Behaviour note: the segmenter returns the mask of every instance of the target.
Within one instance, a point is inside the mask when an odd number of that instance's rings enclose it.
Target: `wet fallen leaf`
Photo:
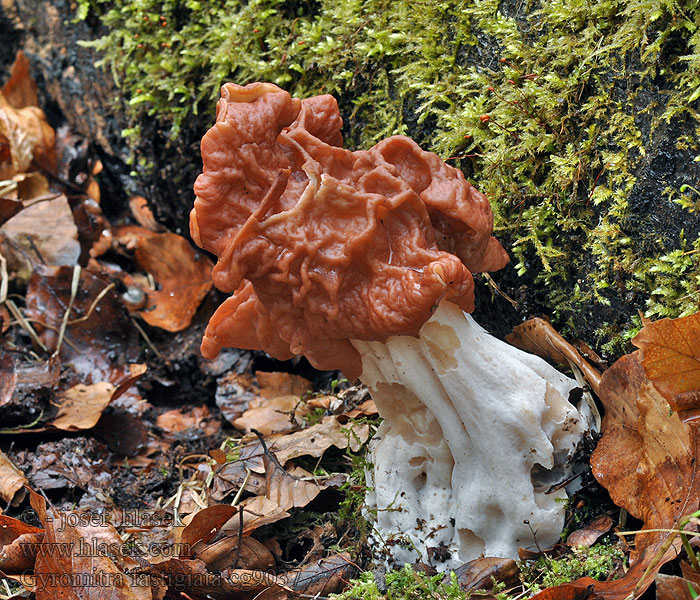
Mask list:
[[[212,287],[211,272],[214,265],[209,258],[194,249],[186,239],[172,233],[162,233],[140,238],[136,244],[135,257],[136,261],[141,268],[151,275],[159,286],[158,290],[147,290],[148,298],[147,306],[139,314],[149,325],[174,332],[182,330],[189,326],[201,302]]]
[[[259,389],[252,379],[249,375],[240,375],[234,372],[230,372],[217,379],[217,387],[215,395],[215,401],[225,419],[231,423],[243,415],[243,414],[249,407],[249,403],[259,395]]]
[[[571,533],[566,542],[569,547],[577,547],[581,546],[590,547],[603,535],[609,531],[613,525],[613,520],[607,515],[601,515],[589,523],[584,527]]]
[[[110,405],[103,413],[94,430],[94,434],[107,445],[114,452],[122,456],[134,457],[140,453],[148,442],[148,429],[139,416],[130,413],[123,409],[116,409]]]
[[[696,410],[700,408],[700,312],[692,315],[675,319],[662,319],[645,325],[632,341],[635,346],[641,348],[643,365],[646,375],[658,391],[668,402],[672,409],[681,413],[681,417],[697,418]]]
[[[655,580],[656,586],[656,600],[694,600],[700,592],[700,588],[695,586],[685,578],[677,576],[658,573]],[[694,591],[696,595],[691,595],[690,588]]]
[[[81,269],[77,291],[66,327],[60,355],[64,362],[70,362],[75,376],[71,383],[97,383],[103,381],[118,384],[122,382],[124,377],[131,375],[131,367],[139,353],[138,335],[117,295],[114,284],[103,274],[89,269]],[[30,280],[26,296],[26,314],[36,322],[43,342],[51,353],[56,349],[60,330],[68,307],[70,303],[74,269],[67,267],[48,267],[38,264]],[[41,331],[41,324],[46,328]]]
[[[578,581],[576,584],[566,584],[546,589],[532,597],[531,600],[601,600],[603,597],[594,591],[594,585],[590,583],[578,585]],[[609,596],[603,596],[606,598]]]
[[[1,450],[0,453],[0,497],[4,502],[15,505],[19,504],[25,495],[24,486],[28,483],[24,475],[10,460]]]
[[[656,596],[656,600],[695,600],[700,592],[700,585],[697,583],[683,577],[673,575],[658,573],[655,580]]]
[[[586,380],[597,394],[601,377],[600,373],[587,362],[572,345],[567,342],[552,326],[549,322],[541,318],[532,318],[513,328],[512,333],[506,336],[506,341],[523,350],[554,361],[561,364],[566,365],[570,362],[576,366],[583,374]]]

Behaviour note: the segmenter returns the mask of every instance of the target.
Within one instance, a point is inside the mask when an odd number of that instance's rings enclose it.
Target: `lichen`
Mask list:
[[[346,119],[345,133],[350,147],[367,147],[388,134],[408,134],[464,171],[494,206],[497,234],[511,252],[517,272],[535,289],[541,308],[554,316],[558,324],[579,331],[588,321],[597,323],[599,342],[615,355],[625,350],[625,341],[638,327],[637,309],[652,317],[681,315],[700,309],[698,192],[681,184],[697,186],[700,130],[700,12],[698,1],[648,0],[550,0],[542,3],[505,1],[352,0],[340,3],[327,0],[226,0],[218,4],[199,0],[79,0],[78,18],[101,19],[109,34],[93,43],[129,100],[135,134],[147,115],[167,124],[174,140],[187,121],[211,114],[222,81],[271,80],[301,97],[322,93],[336,94]]]

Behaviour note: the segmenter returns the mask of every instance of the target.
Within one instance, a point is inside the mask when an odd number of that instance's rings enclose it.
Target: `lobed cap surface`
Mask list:
[[[487,199],[465,180],[463,174],[405,136],[393,136],[362,152],[342,148],[342,120],[334,97],[327,95],[298,100],[271,83],[255,83],[244,86],[226,83],[218,103],[216,124],[205,134],[201,144],[203,170],[195,184],[196,201],[189,220],[194,241],[219,258],[212,277],[219,290],[232,293],[211,318],[202,343],[202,355],[212,359],[222,347],[261,349],[280,359],[303,354],[319,369],[341,369],[351,379],[361,374],[361,359],[349,339],[384,341],[391,335],[416,335],[443,298],[471,313],[475,305],[472,273],[502,268],[509,258],[492,235],[493,217]]]

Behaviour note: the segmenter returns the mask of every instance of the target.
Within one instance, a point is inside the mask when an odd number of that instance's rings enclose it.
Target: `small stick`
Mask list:
[[[40,339],[33,327],[29,323],[21,313],[15,303],[8,298],[5,303],[12,314],[18,321],[23,329],[28,333],[33,340],[44,352],[48,352],[48,349]]]
[[[80,277],[82,269],[79,265],[75,265],[71,284],[71,294],[68,306],[64,314],[60,328],[56,349],[52,355],[52,358],[59,355],[61,349],[68,321],[78,290],[80,281]]]

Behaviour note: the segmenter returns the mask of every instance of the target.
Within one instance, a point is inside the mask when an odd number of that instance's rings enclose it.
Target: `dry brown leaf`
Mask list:
[[[573,532],[569,536],[566,543],[570,547],[577,547],[581,546],[590,547],[603,535],[609,531],[613,525],[613,520],[607,515],[601,515],[589,523],[584,527]]]
[[[696,589],[700,592],[700,573],[696,572],[690,564],[687,561],[683,560],[680,563],[681,570],[683,577],[692,583]]]
[[[683,418],[698,418],[694,411],[700,408],[700,312],[689,316],[676,319],[662,319],[645,325],[631,342],[642,350],[642,362],[646,375],[658,391],[668,402],[672,409],[679,412]]]
[[[266,438],[269,449],[273,452],[281,464],[285,464],[291,459],[303,456],[321,457],[331,445],[341,449],[349,448],[356,453],[369,437],[369,424],[342,425],[337,417],[325,417],[322,422],[295,433]],[[243,446],[240,457],[251,470],[260,473],[265,472],[262,460],[263,452],[259,441]]]
[[[196,513],[182,532],[181,539],[183,546],[183,552],[180,553],[180,558],[193,558],[194,546],[200,542],[207,543],[214,538],[214,537],[225,523],[239,511],[236,507],[226,504],[220,504],[211,506]]]
[[[0,139],[4,138],[9,146],[9,153],[11,157],[15,174],[26,172],[33,159],[37,165],[51,172],[55,172],[55,131],[48,125],[45,115],[38,106],[37,87],[30,74],[30,63],[21,50],[18,51],[10,72],[11,76],[0,91]],[[5,159],[0,154],[0,161]]]
[[[195,558],[204,561],[210,571],[222,571],[226,569],[244,569],[268,572],[274,572],[275,561],[270,551],[260,542],[251,537],[234,535],[227,535],[221,539],[214,541],[207,545],[203,545],[202,549],[195,553]]]
[[[311,408],[322,408],[327,411],[336,412],[343,406],[343,401],[335,396],[323,395],[325,396],[320,396],[309,399],[306,403]]]
[[[300,376],[284,372],[270,372],[256,371],[255,375],[260,389],[260,395],[267,398],[271,398],[288,395],[301,396],[312,390],[312,385],[310,381]]]
[[[277,577],[258,571],[233,571],[218,575],[208,572],[204,563],[200,560],[169,559],[150,567],[149,572],[152,576],[161,577],[169,593],[168,597],[179,598],[191,598],[195,600],[242,600],[251,599],[255,594],[269,586],[276,584]]]
[[[48,181],[44,175],[38,172],[32,172],[30,173],[24,173],[15,175],[12,179],[17,186],[16,191],[16,196],[18,200],[24,201],[26,206],[35,202],[43,202],[57,195],[50,193]]]
[[[303,594],[307,597],[325,597],[330,594],[339,593],[346,587],[350,579],[358,572],[348,553],[340,553],[312,563],[298,570],[290,571],[278,577],[281,582],[292,589],[298,594]]]
[[[297,470],[294,474],[285,470],[273,453],[269,450],[260,432],[254,431],[258,437],[262,446],[263,458],[262,456],[266,479],[266,489],[265,496],[272,501],[283,510],[304,507],[320,493],[321,488],[313,479],[309,473],[302,469]]]
[[[84,429],[90,429],[96,425],[102,413],[111,401],[116,388],[110,382],[100,382],[93,384],[79,384],[61,392],[57,396],[55,403],[59,408],[56,418],[51,423],[55,428],[67,431],[78,431]]]
[[[9,240],[2,244],[3,252],[8,262],[7,270],[16,272],[19,279],[26,282],[36,264],[59,266],[63,265],[70,266],[76,265],[80,256],[80,245],[78,241],[78,233],[68,201],[64,194],[55,198],[33,204],[23,209],[0,227],[0,237]]]
[[[549,322],[541,318],[532,318],[513,328],[513,332],[505,337],[507,342],[521,349],[564,365],[567,365],[569,361],[578,367],[593,390],[597,395],[601,377],[600,373],[587,362],[572,345],[567,342],[552,326]]]
[[[258,429],[264,436],[290,431],[299,427],[302,419],[310,413],[310,408],[296,395],[287,395],[269,398],[261,397],[249,401],[249,408],[238,418],[231,423],[238,429],[249,433],[254,429]]]
[[[236,493],[245,482],[245,491],[254,495],[264,494],[265,488],[265,479],[263,475],[246,470],[246,465],[241,461],[236,461],[223,464],[216,472],[211,491],[211,497],[218,502],[231,493]]]
[[[25,496],[24,487],[28,483],[24,475],[10,460],[0,449],[0,497],[4,502],[16,505],[20,503]]]
[[[298,467],[293,471],[287,471],[277,463],[266,472],[266,496],[283,510],[288,510],[292,508],[301,508],[309,504],[320,492],[322,488],[312,478],[311,473]]]
[[[186,239],[173,233],[160,233],[139,239],[135,252],[136,261],[142,269],[151,274],[160,288],[156,291],[147,289],[148,299],[147,307],[138,313],[150,325],[173,332],[182,330],[189,326],[201,302],[212,287],[211,273],[213,266],[211,260],[202,253],[196,251]]]
[[[591,459],[594,477],[607,489],[615,503],[643,522],[645,530],[665,530],[675,527],[679,519],[696,511],[700,503],[700,475],[696,458],[700,449],[697,426],[682,423],[677,413],[669,414],[665,401],[646,377],[638,352],[622,358],[604,373],[601,383],[600,397],[606,411],[603,423],[603,435]],[[590,588],[598,596],[607,600],[624,600],[628,598],[639,598],[653,581],[660,567],[677,556],[680,550],[680,538],[664,531],[649,531],[636,535],[634,549],[630,556],[631,567],[622,578],[609,582],[599,582],[586,578],[535,595],[536,600],[559,599],[558,593],[567,594]]]
[[[358,407],[338,416],[342,423],[344,423],[348,420],[364,416],[378,416],[378,411],[375,403],[373,399],[369,399],[356,406]]]
[[[181,409],[174,409],[161,414],[156,420],[156,425],[166,431],[172,433],[176,433],[191,428],[199,428],[203,430],[204,435],[213,435],[220,429],[220,424],[216,421],[210,419],[209,409],[204,405],[200,407],[194,407],[190,410],[183,413]]]
[[[494,586],[494,582],[505,583],[507,587],[512,587],[518,584],[520,571],[514,559],[484,557],[470,561],[454,570],[459,584],[463,591],[478,590],[491,590]]]
[[[263,495],[247,498],[238,505],[239,509],[243,511],[243,533],[245,536],[261,526],[270,524],[289,517],[290,513],[283,509],[273,501]],[[235,518],[229,521],[221,530],[227,533],[237,533],[239,529],[239,520]]]

